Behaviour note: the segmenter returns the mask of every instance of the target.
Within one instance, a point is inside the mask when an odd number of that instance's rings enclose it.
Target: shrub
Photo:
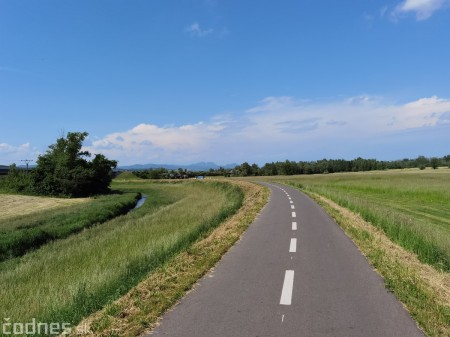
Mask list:
[[[57,140],[56,144],[50,145],[46,153],[38,158],[36,167],[32,172],[31,176],[32,184],[32,189],[36,194],[51,195],[61,195],[78,197],[104,193],[109,192],[109,185],[113,178],[113,170],[117,165],[117,161],[109,160],[103,155],[97,153],[92,161],[87,161],[85,158],[92,156],[88,151],[81,151],[83,141],[89,133],[69,132],[66,138],[62,137]]]
[[[9,169],[8,175],[2,179],[0,183],[1,189],[8,192],[23,193],[29,193],[30,191],[31,176],[28,171],[25,171],[17,168],[16,164],[12,164]]]

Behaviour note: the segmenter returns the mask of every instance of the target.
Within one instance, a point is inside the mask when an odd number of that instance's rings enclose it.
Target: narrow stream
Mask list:
[[[134,209],[136,209],[142,206],[147,199],[147,195],[143,195],[142,194],[141,199],[139,199]]]

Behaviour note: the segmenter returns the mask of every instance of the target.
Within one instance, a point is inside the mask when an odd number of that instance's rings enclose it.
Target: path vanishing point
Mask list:
[[[373,270],[354,244],[320,206],[299,191],[289,187],[272,184],[266,184],[272,191],[270,200],[261,213],[239,241],[223,258],[174,309],[165,314],[160,324],[150,336],[191,337],[286,337],[291,336],[376,337],[388,337],[392,336],[407,337],[424,336],[401,303],[385,288],[382,278]]]

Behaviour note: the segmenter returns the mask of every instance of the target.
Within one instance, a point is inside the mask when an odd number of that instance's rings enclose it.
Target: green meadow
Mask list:
[[[148,273],[204,236],[226,218],[238,210],[243,200],[243,193],[239,187],[223,182],[153,182],[135,179],[129,180],[124,179],[113,182],[112,189],[121,191],[126,195],[145,194],[148,198],[143,206],[126,214],[90,227],[70,236],[52,241],[20,257],[12,258],[0,263],[0,315],[10,318],[11,322],[30,322],[33,318],[42,322],[65,322],[76,324],[83,318],[121,296],[143,279]]]
[[[161,268],[176,255],[192,246],[240,208],[244,197],[241,188],[226,182],[198,181],[152,181],[140,179],[131,174],[124,174],[113,181],[112,188],[116,194],[60,205],[64,200],[38,198],[30,200],[43,209],[28,214],[21,208],[8,207],[9,213],[0,219],[0,242],[13,242],[28,249],[15,252],[11,249],[4,253],[0,265],[0,314],[14,322],[30,322],[33,318],[41,322],[67,322],[73,326],[89,315],[103,308],[129,291],[156,269]],[[417,255],[420,260],[446,272],[450,272],[450,169],[400,170],[312,175],[263,177],[256,179],[287,184],[309,193],[319,194],[361,215],[364,219],[380,229],[392,240]],[[10,239],[25,233],[31,234],[40,232],[53,233],[51,237],[43,242],[27,245],[25,241]],[[148,198],[141,208],[127,212],[141,194]],[[16,202],[21,196],[2,196]]]
[[[384,231],[390,239],[416,254],[421,261],[432,265],[440,270],[450,272],[450,170],[445,168],[434,170],[401,170],[349,173],[324,174],[320,175],[271,177],[270,180],[291,185],[307,192],[313,192],[327,197],[340,205],[360,214],[363,218]]]
[[[103,223],[113,218],[126,213],[133,208],[140,197],[140,193],[123,193],[90,198],[66,207],[45,208],[26,214],[24,207],[12,208],[8,215],[0,218],[0,262],[10,258],[20,256],[41,246],[48,242],[67,237],[86,228]],[[18,203],[23,203],[28,209],[32,209],[41,201],[47,202],[51,204],[54,198],[45,198],[22,196],[11,196],[0,195],[0,201],[5,203],[12,198]],[[4,207],[0,206],[2,212]]]

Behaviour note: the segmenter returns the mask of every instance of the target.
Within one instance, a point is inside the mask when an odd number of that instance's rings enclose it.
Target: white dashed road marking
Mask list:
[[[294,253],[296,252],[297,244],[297,239],[295,238],[291,238],[289,251],[290,253]]]
[[[285,275],[280,302],[281,305],[291,305],[292,301],[292,294],[294,278],[294,270],[286,270]]]

